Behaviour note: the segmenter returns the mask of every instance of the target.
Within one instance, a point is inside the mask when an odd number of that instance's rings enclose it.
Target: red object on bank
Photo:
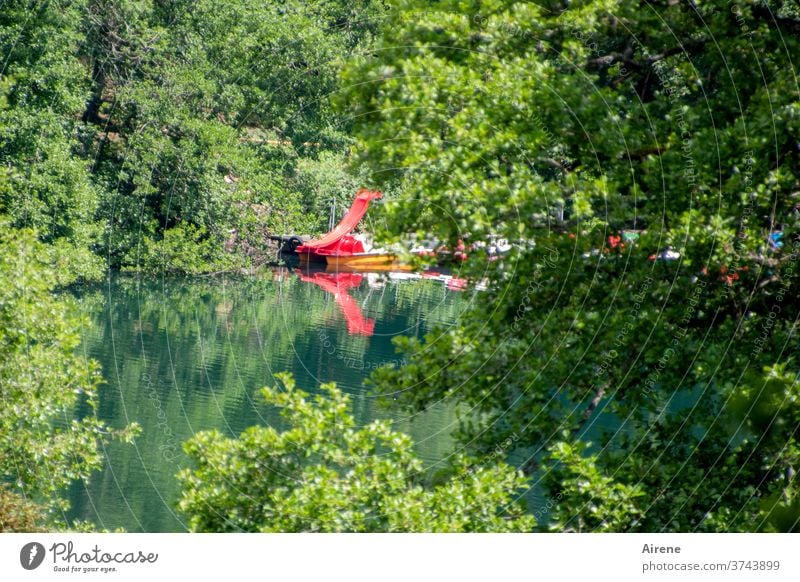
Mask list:
[[[351,207],[339,223],[329,232],[320,238],[306,242],[296,248],[296,252],[307,259],[312,260],[317,258],[322,259],[328,255],[348,256],[365,251],[363,243],[349,234],[357,225],[366,213],[371,201],[382,196],[381,192],[362,189],[357,192]]]

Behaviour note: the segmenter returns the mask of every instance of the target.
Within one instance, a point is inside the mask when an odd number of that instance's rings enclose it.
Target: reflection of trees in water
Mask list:
[[[122,424],[126,418],[139,422],[144,430],[134,447],[111,446],[108,451],[109,467],[95,476],[88,491],[77,485],[72,492],[75,516],[92,519],[107,527],[122,526],[130,530],[174,530],[182,527],[172,512],[178,490],[174,475],[186,461],[178,446],[199,430],[216,428],[233,436],[253,424],[281,425],[276,412],[255,401],[256,390],[272,382],[272,373],[289,370],[309,388],[332,379],[353,395],[354,413],[359,424],[394,412],[379,408],[362,383],[379,364],[397,359],[391,339],[399,334],[423,334],[432,321],[445,321],[457,315],[463,297],[449,292],[443,301],[442,284],[434,281],[387,281],[371,285],[367,277],[347,291],[366,318],[375,319],[375,336],[351,335],[338,306],[328,292],[287,272],[262,278],[218,278],[170,279],[151,283],[121,276],[108,285],[81,288],[77,293],[80,307],[91,323],[83,332],[85,353],[101,362],[106,383],[100,390],[99,414],[113,425]],[[451,411],[437,408],[426,414],[399,422],[397,426],[420,441],[420,456],[428,462],[443,457],[452,441],[438,428],[449,426]],[[323,350],[323,335],[331,347]],[[92,506],[98,507],[102,520],[98,519]]]

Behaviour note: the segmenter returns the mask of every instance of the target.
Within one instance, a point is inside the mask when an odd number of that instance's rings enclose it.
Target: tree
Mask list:
[[[7,485],[3,484],[0,487],[0,533],[7,532],[28,532],[39,531],[43,529],[41,522],[44,511],[41,507],[11,490]]]
[[[64,278],[98,278],[101,273],[101,261],[93,254],[99,241],[100,229],[94,220],[98,202],[98,193],[91,181],[82,138],[80,117],[89,90],[88,69],[77,59],[81,16],[86,2],[67,0],[41,3],[33,7],[30,2],[12,0],[4,2],[0,22],[0,53],[4,61],[0,74],[0,213],[7,215],[15,227],[36,229],[42,241],[49,243],[63,258]]]
[[[376,421],[359,429],[350,410],[350,399],[333,384],[322,385],[323,394],[310,399],[307,394],[297,389],[290,375],[279,375],[283,388],[264,388],[261,393],[269,404],[279,407],[288,427],[281,432],[272,427],[251,427],[236,439],[225,438],[217,431],[197,433],[184,447],[197,467],[180,473],[183,491],[179,506],[188,516],[192,531],[331,532],[481,531],[486,532],[529,531],[535,522],[512,500],[524,482],[520,474],[504,464],[486,467],[460,459],[449,475],[441,476],[436,484],[426,486],[424,467],[413,451],[413,444],[409,436],[392,431],[387,421]]]
[[[0,210],[17,227],[33,228],[64,257],[65,277],[98,279],[104,267],[162,273],[210,272],[248,265],[267,254],[267,234],[317,231],[327,215],[328,192],[320,193],[309,180],[316,165],[343,174],[348,116],[335,114],[328,97],[339,88],[337,73],[345,59],[370,47],[380,4],[372,1],[266,2],[235,0],[227,3],[142,0],[55,0],[34,5],[22,0],[7,0],[0,17]]]
[[[95,416],[97,386],[100,379],[97,364],[74,354],[79,342],[80,321],[70,314],[68,302],[53,295],[58,279],[46,246],[37,240],[34,231],[12,229],[4,218],[0,232],[0,403],[0,523],[3,529],[28,529],[61,522],[67,503],[58,495],[74,480],[86,478],[103,463],[100,445],[112,438],[131,439],[137,431],[135,425],[112,430]]]
[[[99,213],[107,225],[107,250],[113,266],[155,272],[207,272],[247,263],[247,251],[232,257],[225,250],[264,251],[267,233],[308,232],[319,229],[319,198],[328,198],[327,191],[308,200],[307,167],[321,157],[323,166],[332,161],[341,174],[343,149],[348,142],[341,116],[333,114],[328,97],[337,87],[337,72],[343,59],[369,45],[374,21],[367,16],[376,10],[371,2],[257,2],[249,0],[226,2],[163,3],[150,0],[90,0],[86,10],[85,39],[81,50],[93,68],[91,94],[85,117],[93,129],[94,178],[102,193]]]
[[[602,529],[646,531],[796,531],[800,526],[800,491],[795,474],[800,460],[797,352],[800,159],[796,137],[800,124],[794,57],[798,52],[800,15],[791,3],[670,3],[589,1],[529,3],[507,0],[468,2],[395,1],[372,58],[355,60],[345,72],[342,104],[353,114],[359,160],[383,182],[400,185],[399,196],[387,207],[385,239],[398,240],[410,233],[473,246],[495,233],[515,244],[500,260],[488,261],[483,248],[475,245],[462,269],[474,280],[486,279],[488,289],[455,327],[431,334],[425,342],[399,340],[412,364],[376,374],[376,387],[417,409],[447,397],[481,413],[464,418],[460,438],[484,453],[513,437],[515,458],[525,458],[524,470],[545,480],[552,523],[557,529]],[[597,521],[587,513],[612,502],[622,491],[628,511]],[[599,499],[576,486],[587,474],[596,481]]]

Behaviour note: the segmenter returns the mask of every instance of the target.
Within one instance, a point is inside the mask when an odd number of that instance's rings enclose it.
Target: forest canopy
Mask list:
[[[338,88],[340,64],[371,45],[377,10],[370,2],[200,2],[163,2],[156,0],[7,0],[0,11],[0,53],[4,58],[0,82],[0,212],[10,216],[13,226],[36,228],[40,239],[63,252],[77,278],[97,278],[104,268],[185,273],[207,272],[251,263],[265,250],[268,234],[324,230],[331,200],[347,201],[357,184],[344,170],[349,139],[344,118],[333,111],[328,96]]]
[[[358,59],[345,70],[342,102],[352,111],[359,161],[384,183],[400,184],[400,194],[387,209],[385,236],[393,241],[412,231],[455,244],[476,245],[463,270],[489,287],[456,326],[430,334],[428,341],[397,340],[411,364],[377,373],[376,389],[416,411],[443,400],[463,404],[461,443],[484,454],[508,441],[535,485],[544,487],[553,506],[548,527],[556,531],[795,531],[800,527],[798,370],[798,261],[800,254],[800,111],[796,73],[800,44],[800,13],[792,2],[522,2],[507,0],[421,2],[394,2],[370,59]],[[492,234],[512,242],[512,251],[489,263],[479,245]]]
[[[800,531],[800,372],[797,321],[800,314],[800,99],[796,60],[800,54],[800,9],[789,1],[448,0],[320,1],[5,0],[0,11],[0,248],[0,395],[0,515],[14,528],[31,529],[64,509],[58,493],[102,464],[98,446],[113,437],[131,438],[136,428],[113,432],[94,416],[98,370],[75,356],[77,322],[56,290],[118,270],[160,275],[212,273],[256,265],[269,253],[268,234],[324,232],[332,203],[344,203],[358,186],[386,191],[376,237],[385,245],[435,239],[445,251],[464,250],[458,274],[480,291],[457,321],[420,338],[397,338],[400,365],[378,369],[370,383],[394,413],[446,405],[458,412],[457,459],[442,475],[424,475],[410,439],[382,421],[356,428],[347,397],[330,384],[313,400],[284,376],[284,389],[263,389],[266,402],[283,410],[288,430],[256,426],[233,438],[201,431],[184,446],[195,465],[181,473],[182,508],[197,531],[693,531]],[[85,414],[63,427],[54,420],[77,410]],[[545,499],[526,510],[521,495]],[[508,251],[488,252],[501,239]]]

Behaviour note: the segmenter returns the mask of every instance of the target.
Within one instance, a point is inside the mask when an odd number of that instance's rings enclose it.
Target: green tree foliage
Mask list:
[[[329,230],[330,210],[335,207],[336,212],[334,218],[338,221],[344,211],[349,205],[355,192],[365,183],[364,177],[358,177],[354,176],[346,170],[346,162],[342,155],[331,152],[324,152],[315,158],[304,158],[298,160],[293,181],[300,195],[304,207],[309,209],[312,216],[318,217],[318,223],[313,226],[323,232]]]
[[[43,509],[25,498],[14,492],[6,484],[0,484],[0,533],[9,532],[30,532],[42,530]]]
[[[356,60],[345,73],[345,107],[354,115],[360,160],[378,176],[402,184],[402,191],[387,210],[387,239],[414,232],[470,245],[496,233],[516,244],[501,260],[488,262],[477,247],[463,267],[475,279],[486,278],[489,288],[455,327],[430,336],[429,342],[400,341],[400,348],[417,359],[408,367],[381,371],[375,378],[379,390],[403,395],[407,405],[420,409],[447,396],[483,412],[463,421],[462,439],[487,452],[513,436],[527,471],[543,477],[556,529],[796,531],[800,526],[798,467],[798,313],[800,150],[797,139],[800,120],[795,72],[800,14],[791,2],[525,2],[502,0],[424,2],[394,1],[373,58]],[[638,241],[618,244],[622,229],[641,230]],[[679,259],[662,260],[667,248]],[[781,231],[782,247],[770,238]]]
[[[88,70],[76,57],[80,39],[80,25],[85,2],[66,0],[33,4],[22,0],[4,1],[0,17],[0,151],[0,212],[11,218],[13,226],[35,228],[43,240],[65,257],[65,266],[76,277],[96,278],[100,272],[100,261],[92,254],[101,232],[94,221],[97,206],[97,192],[90,179],[89,166],[82,143],[80,116],[89,93]]]
[[[113,267],[159,272],[200,272],[245,264],[264,252],[268,233],[310,232],[324,228],[331,199],[352,197],[352,191],[323,191],[312,184],[316,166],[332,170],[331,176],[343,175],[347,117],[333,112],[328,96],[337,90],[341,62],[371,46],[379,2],[330,0],[307,3],[299,1],[163,2],[156,0],[58,0],[36,3],[12,0],[3,3],[0,24],[0,209],[18,227],[33,227],[67,259],[66,265],[77,277],[98,278],[104,259]],[[164,258],[174,256],[177,244],[182,259],[164,263]],[[195,262],[182,260],[200,253]]]
[[[337,88],[337,72],[343,59],[371,42],[370,3],[322,2],[258,2],[247,0],[221,3],[208,1],[166,4],[150,0],[90,0],[87,8],[85,52],[93,66],[92,96],[86,114],[96,129],[94,142],[95,174],[102,191],[101,214],[108,222],[108,248],[113,264],[152,271],[194,272],[230,267],[225,250],[263,251],[267,232],[307,232],[320,228],[320,201],[330,200],[330,192],[310,192],[296,176],[318,158],[340,160],[347,138],[329,104],[328,95]],[[186,246],[179,254],[191,258],[207,242],[194,264],[182,260],[164,263],[180,243]]]
[[[350,410],[350,399],[332,384],[322,385],[323,394],[312,398],[296,388],[290,375],[282,375],[283,388],[264,388],[261,392],[268,403],[278,407],[288,427],[281,432],[271,427],[251,427],[237,439],[226,438],[216,431],[198,433],[184,447],[197,466],[180,474],[184,489],[179,507],[188,514],[193,531],[332,532],[385,532],[389,531],[484,532],[529,531],[535,522],[512,501],[524,482],[521,475],[506,465],[471,466],[463,459],[441,483],[425,487],[423,465],[414,452],[410,437],[392,430],[387,421],[376,421],[358,428]]]
[[[580,532],[613,531],[626,527],[635,522],[641,511],[636,499],[645,496],[643,488],[637,484],[632,486],[616,482],[605,474],[598,466],[597,455],[585,455],[586,445],[580,442],[569,444],[559,440],[551,449],[547,460],[552,463],[554,468],[546,474],[545,483],[548,489],[558,501],[551,516],[550,530],[555,532],[572,531]],[[578,512],[574,514],[574,508],[579,508]]]
[[[131,438],[136,430],[134,425],[114,431],[95,417],[97,383],[100,379],[97,364],[75,355],[80,321],[69,315],[67,303],[51,294],[58,281],[54,267],[47,260],[48,252],[32,231],[10,229],[5,219],[0,232],[0,478],[0,521],[3,529],[30,529],[42,520],[59,519],[67,503],[58,496],[73,480],[84,479],[103,462],[99,446],[114,437]],[[38,511],[32,502],[39,503],[48,516],[35,515]],[[76,409],[83,410],[78,419],[74,419]]]

